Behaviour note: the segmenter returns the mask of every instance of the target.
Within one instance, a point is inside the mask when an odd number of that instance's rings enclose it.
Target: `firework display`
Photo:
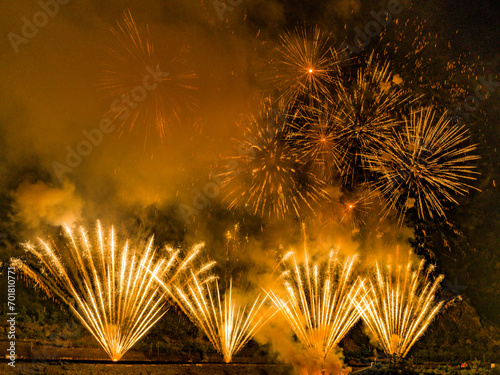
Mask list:
[[[196,248],[183,260],[179,251],[169,250],[169,258],[157,259],[152,237],[148,242],[146,247],[140,250],[133,247],[126,241],[120,241],[113,228],[107,234],[98,221],[95,236],[90,236],[82,226],[76,233],[65,225],[65,235],[59,247],[53,241],[47,242],[40,239],[37,245],[26,243],[27,260],[15,259],[12,263],[25,277],[43,290],[47,296],[52,297],[69,306],[71,311],[96,339],[113,361],[117,361],[166,313],[168,306],[165,294],[155,280],[158,276],[163,278],[169,284],[182,279],[190,262],[195,258],[201,248]]]
[[[414,358],[429,367],[435,359],[421,355],[451,323],[458,316],[441,314],[459,299],[461,290],[451,288],[438,298],[443,277],[466,274],[472,290],[489,281],[487,292],[493,295],[490,276],[473,279],[479,263],[466,258],[483,250],[478,233],[497,219],[485,210],[496,198],[496,144],[487,141],[497,128],[486,127],[483,114],[496,112],[498,77],[486,70],[497,66],[493,56],[484,61],[448,59],[452,41],[444,41],[418,17],[415,4],[388,4],[387,9],[373,10],[358,0],[311,4],[304,2],[257,2],[196,0],[183,3],[131,4],[133,10],[93,4],[78,5],[87,12],[104,11],[95,25],[86,25],[89,33],[101,29],[104,52],[94,52],[101,65],[91,76],[106,94],[90,108],[60,101],[61,112],[54,116],[58,136],[43,137],[54,108],[42,109],[46,82],[55,82],[64,61],[84,53],[60,54],[47,78],[39,68],[21,60],[47,49],[42,35],[28,45],[28,39],[6,34],[12,46],[34,49],[5,65],[20,65],[27,76],[39,71],[40,77],[15,90],[4,98],[11,101],[0,122],[2,144],[6,143],[6,156],[2,158],[4,213],[0,222],[0,268],[8,268],[9,296],[14,302],[16,274],[59,305],[65,307],[89,333],[77,342],[50,345],[81,350],[75,361],[153,361],[159,364],[198,361],[227,369],[249,364],[285,364],[301,375],[360,373],[406,373]],[[482,344],[500,334],[482,323],[494,313],[480,306],[482,298],[464,298],[468,315],[477,320]],[[118,219],[140,237],[148,232],[147,240],[130,240],[112,227],[76,227],[74,223],[88,223],[89,216]],[[13,357],[22,359],[27,334],[46,322],[58,328],[66,313],[49,311],[50,320],[19,320],[23,345]],[[62,4],[40,4],[41,10],[21,27],[23,35]],[[393,245],[415,249],[402,264],[386,256]],[[49,27],[74,22],[73,5]],[[340,31],[349,29],[349,21],[356,21],[354,43]],[[497,253],[483,255],[491,264],[490,271],[498,268]],[[34,233],[53,234],[15,247]],[[3,127],[10,119],[23,130],[18,132]],[[85,34],[79,24],[65,39]],[[307,15],[325,28],[298,21]],[[84,76],[75,94],[89,91]],[[359,369],[374,357],[376,366]],[[478,199],[479,187],[491,196]],[[32,115],[42,125],[29,127]],[[443,2],[437,8],[441,14],[449,7]],[[436,328],[421,340],[436,319]],[[488,231],[485,248],[494,240]],[[86,126],[97,117],[99,126]],[[493,353],[485,362],[498,362]],[[55,361],[68,358],[56,353]],[[470,192],[474,202],[464,202]],[[385,352],[379,362],[377,349]]]
[[[282,95],[278,101],[265,97],[259,115],[248,115],[240,125],[244,137],[238,146],[239,156],[231,157],[224,175],[226,186],[225,193],[229,208],[244,207],[254,214],[271,220],[289,217],[303,219],[317,215],[314,208],[331,202],[329,188],[339,186],[343,194],[360,196],[356,212],[346,208],[340,218],[341,223],[348,216],[353,216],[355,222],[362,223],[367,210],[363,207],[371,200],[364,198],[378,196],[382,201],[381,220],[393,211],[402,223],[408,210],[415,206],[418,218],[445,216],[445,207],[452,203],[457,203],[455,196],[468,192],[470,180],[474,179],[475,145],[468,145],[465,127],[452,127],[446,115],[434,122],[434,111],[426,107],[417,107],[422,95],[405,88],[399,75],[392,72],[388,58],[382,59],[373,51],[366,59],[347,69],[327,59],[324,66],[335,66],[335,74],[328,73],[317,85],[310,86],[309,95],[299,95],[297,87],[307,87],[307,81],[301,82],[300,78],[287,73],[292,82],[283,77],[276,79],[275,88],[282,93],[285,86],[295,94]],[[278,49],[282,56],[307,59],[305,52],[310,41],[306,32],[302,30],[302,37],[286,32]],[[328,40],[316,27],[313,34],[313,56],[324,56]],[[297,62],[287,64],[296,68],[307,63]]]
[[[404,267],[397,264],[394,269],[387,265],[386,271],[377,263],[374,276],[363,287],[363,293],[359,293],[356,303],[363,320],[375,336],[385,352],[393,361],[398,362],[406,356],[413,345],[424,332],[441,308],[444,303],[436,301],[436,293],[443,276],[436,277],[433,281],[431,275],[433,269],[432,265],[425,271],[423,259],[415,270],[411,261]]]
[[[355,255],[342,261],[337,252],[331,251],[326,265],[314,264],[310,260],[306,247],[303,265],[298,263],[293,252],[287,254],[283,262],[290,264],[280,276],[286,293],[283,297],[271,291],[271,297],[282,313],[300,342],[311,351],[314,356],[324,361],[332,350],[354,325],[358,320],[360,315],[353,301],[358,298],[361,292],[361,281],[354,276]]]

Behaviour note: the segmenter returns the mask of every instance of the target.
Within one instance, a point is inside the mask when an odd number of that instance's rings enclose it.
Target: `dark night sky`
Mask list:
[[[465,50],[474,50],[480,53],[491,57],[499,51],[500,31],[500,2],[495,0],[479,0],[475,1],[465,0],[442,0],[441,6],[436,10],[433,5],[435,1],[426,1],[422,2],[422,6],[427,10],[428,14],[434,18],[436,22],[443,31],[452,34],[456,29],[460,29],[457,46]]]

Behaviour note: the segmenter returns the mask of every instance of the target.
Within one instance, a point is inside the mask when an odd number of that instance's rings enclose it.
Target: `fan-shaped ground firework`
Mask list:
[[[326,264],[312,264],[306,249],[303,265],[298,263],[293,253],[288,253],[283,262],[288,263],[281,277],[285,291],[283,297],[271,292],[271,298],[280,309],[300,342],[307,348],[311,350],[311,354],[323,361],[325,361],[332,350],[359,319],[359,314],[353,301],[359,296],[361,283],[353,277],[353,269],[356,258],[355,256],[342,260],[336,252],[332,251]]]
[[[113,100],[111,109],[107,115],[111,120],[121,122],[122,128],[126,126],[131,130],[137,125],[144,129],[146,138],[150,135],[156,135],[162,139],[167,130],[168,125],[172,120],[179,121],[182,112],[193,108],[196,104],[195,93],[197,89],[196,84],[196,74],[183,69],[183,62],[177,57],[160,60],[156,55],[155,48],[150,39],[148,26],[138,25],[133,18],[130,11],[126,11],[122,20],[111,29],[114,39],[113,45],[108,48],[111,56],[105,63],[104,75],[102,79],[102,85]]]
[[[107,235],[98,222],[95,236],[89,236],[83,227],[79,229],[76,234],[68,227],[64,227],[65,235],[58,246],[55,240],[48,242],[40,240],[38,245],[26,244],[27,260],[15,259],[11,262],[26,278],[37,285],[49,296],[69,306],[72,312],[97,340],[112,360],[116,361],[144,335],[167,311],[167,299],[154,279],[160,276],[169,283],[182,279],[188,270],[188,265],[200,250],[196,247],[186,258],[182,258],[179,251],[170,250],[167,259],[156,260],[152,237],[144,249],[138,250],[130,246],[128,241],[119,241],[113,229]]]
[[[268,297],[261,298],[259,295],[251,306],[243,305],[235,301],[233,297],[232,282],[222,297],[217,279],[201,282],[194,275],[190,283],[184,288],[176,288],[173,292],[174,297],[182,309],[187,315],[206,335],[217,350],[223,357],[226,363],[230,362],[232,358],[257,332],[274,314],[276,310],[272,307],[267,307],[265,303]]]
[[[396,363],[406,356],[413,345],[425,331],[442,306],[442,302],[437,303],[435,299],[439,284],[443,280],[441,276],[432,281],[430,273],[434,270],[431,266],[425,272],[423,259],[415,270],[411,261],[404,268],[398,264],[394,269],[389,266],[385,272],[377,263],[375,274],[363,288],[366,294],[360,294],[360,298],[356,302],[362,318],[376,338],[387,355]]]
[[[385,147],[380,148],[377,152],[367,156],[369,170],[377,174],[378,179],[373,186],[385,200],[385,215],[392,209],[398,210],[401,222],[409,208],[414,207],[419,218],[439,216],[445,216],[444,204],[448,202],[457,203],[453,195],[457,194],[464,195],[471,187],[467,182],[474,179],[474,166],[471,162],[479,157],[472,154],[476,146],[466,144],[468,136],[463,126],[451,126],[445,115],[435,119],[435,111],[431,108],[418,111],[413,111],[406,121],[402,131],[394,132],[393,136],[387,141]]]
[[[226,192],[225,200],[229,202],[229,207],[242,206],[247,207],[252,213],[261,216],[283,218],[288,215],[300,218],[313,212],[314,208],[320,201],[328,198],[324,182],[308,171],[303,162],[299,160],[293,147],[289,143],[288,138],[291,116],[287,114],[283,105],[273,106],[272,100],[266,99],[262,105],[261,113],[258,117],[250,116],[241,124],[246,137],[239,147],[240,155],[231,159],[231,163],[236,163],[238,168],[226,168],[232,171],[225,174],[226,182],[225,188]]]
[[[281,43],[275,50],[274,57],[271,61],[271,83],[287,101],[293,101],[298,97],[304,95],[310,98],[318,99],[324,96],[328,96],[330,87],[338,78],[339,72],[340,54],[331,46],[332,42],[329,35],[323,32],[316,26],[310,34],[305,29],[297,29],[293,32],[288,32],[281,36]]]

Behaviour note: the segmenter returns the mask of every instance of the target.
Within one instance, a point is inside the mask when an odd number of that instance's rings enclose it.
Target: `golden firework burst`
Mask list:
[[[180,122],[182,114],[196,107],[197,77],[195,73],[186,69],[183,60],[178,56],[168,56],[158,57],[155,46],[152,42],[148,25],[137,24],[128,9],[120,20],[110,30],[113,36],[113,42],[107,49],[111,56],[103,62],[105,67],[101,81],[102,86],[113,100],[107,117],[120,123],[122,134],[126,127],[131,131],[137,126],[144,132],[146,140],[149,136],[157,135],[161,140],[166,135],[169,124],[173,122]]]
[[[414,208],[419,218],[440,216],[445,217],[445,203],[457,203],[454,195],[465,195],[472,186],[467,182],[475,179],[475,167],[471,162],[479,158],[473,153],[477,146],[465,144],[468,138],[466,129],[462,126],[451,125],[445,114],[437,119],[435,111],[431,107],[413,111],[406,120],[402,131],[394,132],[385,145],[376,152],[370,155],[366,155],[368,170],[376,174],[378,178],[373,185],[375,190],[379,192],[385,203],[383,213],[385,217],[391,210],[397,210],[400,222],[402,222],[408,210]]]
[[[325,189],[325,183],[314,174],[310,172],[294,151],[297,149],[291,146],[289,138],[290,126],[293,116],[287,113],[282,101],[277,104],[267,97],[261,105],[261,111],[258,117],[252,115],[239,125],[245,130],[246,138],[239,145],[240,155],[230,159],[231,164],[237,163],[238,168],[226,168],[231,171],[222,175],[225,179],[225,200],[229,202],[229,207],[243,206],[249,209],[253,214],[265,217],[282,219],[288,216],[292,216],[301,218],[314,213],[314,208],[323,200],[328,200],[329,196]]]
[[[287,101],[292,102],[299,97],[305,97],[311,99],[319,99],[330,94],[330,87],[338,78],[339,73],[340,55],[333,47],[330,35],[321,31],[320,27],[316,27],[309,34],[305,28],[298,28],[293,32],[287,32],[280,36],[281,42],[274,52],[274,56],[271,61],[271,75],[270,80],[273,85]]]

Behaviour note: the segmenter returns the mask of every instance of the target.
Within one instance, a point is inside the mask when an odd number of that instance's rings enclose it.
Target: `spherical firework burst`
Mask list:
[[[335,176],[340,174],[345,154],[344,146],[342,142],[342,136],[343,128],[337,114],[337,107],[330,103],[321,105],[309,106],[301,111],[301,120],[292,126],[293,132],[290,138],[293,145],[300,160],[306,164],[310,164],[314,173],[325,181],[332,181]]]
[[[411,260],[404,269],[398,264],[393,270],[389,265],[385,272],[377,262],[375,276],[369,280],[367,285],[362,285],[365,293],[361,293],[356,303],[363,320],[375,336],[385,352],[396,363],[405,357],[413,345],[425,331],[442,306],[442,302],[436,303],[435,299],[439,284],[444,276],[440,276],[432,282],[430,274],[433,270],[433,266],[424,271],[424,261],[422,260],[415,271]]]
[[[65,234],[59,247],[54,240],[47,242],[40,240],[38,245],[26,244],[27,260],[15,259],[11,262],[27,279],[35,283],[49,296],[69,306],[71,311],[96,339],[113,361],[118,361],[165,313],[168,307],[165,294],[154,280],[159,276],[169,284],[181,280],[188,271],[188,265],[200,250],[196,247],[186,258],[182,258],[179,251],[169,250],[168,259],[156,259],[152,237],[148,242],[146,247],[139,251],[131,247],[127,241],[123,242],[118,239],[113,228],[106,235],[98,221],[95,236],[90,238],[85,229],[80,227],[76,234],[68,227],[64,226]]]
[[[265,305],[267,297],[257,297],[251,307],[239,304],[233,297],[232,280],[228,289],[222,297],[217,278],[201,283],[194,274],[189,284],[183,288],[176,287],[173,291],[173,296],[187,316],[203,331],[217,350],[223,357],[225,362],[229,363],[234,355],[240,350],[275,313],[276,309]]]
[[[283,97],[292,102],[299,97],[305,96],[309,98],[318,99],[324,96],[329,96],[329,88],[338,78],[339,71],[340,55],[331,45],[330,35],[323,32],[316,26],[312,33],[308,33],[305,28],[297,29],[293,32],[288,32],[280,36],[282,42],[275,50],[274,56],[270,63],[272,73],[270,81]]]
[[[343,223],[349,223],[353,227],[357,227],[361,224],[365,224],[365,219],[371,207],[372,202],[371,197],[371,192],[368,190],[361,190],[356,193],[345,193],[340,199],[340,203],[342,207],[343,213],[340,222]]]
[[[196,74],[185,70],[183,61],[179,57],[160,59],[156,56],[155,47],[150,39],[148,25],[138,25],[128,9],[123,15],[123,19],[110,29],[115,41],[108,49],[111,55],[109,60],[105,61],[106,66],[102,80],[102,86],[113,100],[110,111],[106,114],[111,120],[120,122],[123,131],[127,126],[130,131],[137,125],[145,130],[146,138],[154,133],[162,139],[166,133],[169,123],[173,121],[179,122],[181,114],[187,110],[193,109],[196,105],[195,93],[197,89],[196,84]]]
[[[286,255],[283,263],[287,265],[281,277],[285,291],[282,297],[271,291],[270,296],[283,314],[295,334],[304,347],[308,348],[314,356],[324,362],[332,350],[359,319],[359,313],[354,302],[359,296],[362,284],[353,277],[353,269],[356,258],[355,256],[343,260],[339,257],[338,252],[332,251],[326,264],[311,264],[306,247],[304,264],[299,264],[292,251]]]
[[[341,142],[345,152],[342,173],[346,184],[353,184],[365,161],[363,155],[375,152],[382,147],[392,128],[396,125],[395,112],[400,106],[408,100],[401,90],[392,84],[392,73],[389,69],[389,63],[376,62],[372,53],[365,67],[358,70],[354,82],[337,84],[337,101],[339,105],[337,116],[341,122],[343,128]]]
[[[281,102],[276,105],[269,99],[265,99],[262,104],[260,115],[256,117],[251,114],[241,125],[246,134],[245,140],[239,146],[240,155],[231,159],[232,167],[228,166],[229,172],[224,174],[226,194],[225,200],[229,202],[230,208],[237,206],[243,206],[247,208],[254,214],[270,218],[274,216],[281,219],[288,215],[300,218],[313,212],[314,208],[319,202],[328,198],[324,182],[308,171],[305,165],[297,156],[294,148],[289,143],[290,122],[293,116],[289,115]]]
[[[445,114],[435,121],[435,112],[431,107],[417,111],[412,111],[410,117],[406,120],[402,131],[394,132],[392,137],[387,141],[386,145],[375,153],[366,156],[368,161],[367,168],[378,175],[374,187],[385,201],[384,216],[392,209],[398,210],[401,223],[408,209],[414,208],[420,219],[437,216],[445,216],[444,204],[448,202],[457,203],[453,195],[457,194],[464,195],[471,187],[467,182],[474,179],[474,166],[470,162],[479,158],[471,153],[476,149],[475,145],[466,145],[467,135],[463,126],[451,126]]]

